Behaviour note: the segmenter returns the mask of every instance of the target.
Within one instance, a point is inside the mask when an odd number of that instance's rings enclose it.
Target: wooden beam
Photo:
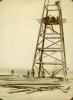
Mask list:
[[[62,65],[62,63],[58,63],[48,62],[36,62],[36,64],[48,65]]]

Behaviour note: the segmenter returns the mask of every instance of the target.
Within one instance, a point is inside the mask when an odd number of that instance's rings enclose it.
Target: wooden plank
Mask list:
[[[50,64],[48,65],[62,65],[62,63],[58,63],[48,62],[36,62],[36,64],[41,64],[46,65]]]
[[[31,89],[18,89],[18,90],[7,92],[11,94],[14,93],[23,92],[27,91],[31,91]]]

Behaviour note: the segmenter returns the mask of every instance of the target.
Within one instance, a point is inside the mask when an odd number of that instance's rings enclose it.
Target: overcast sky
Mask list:
[[[0,68],[31,68],[32,66],[33,59],[35,50],[36,43],[39,29],[39,22],[38,24],[37,19],[41,18],[43,7],[44,0],[2,0],[4,1],[0,2]],[[73,68],[73,4],[72,0],[61,0],[61,5],[63,13],[63,18],[65,18],[67,19],[67,23],[64,26],[64,35],[65,39],[66,53],[67,65],[69,68]],[[56,1],[54,0],[50,0],[51,2]]]

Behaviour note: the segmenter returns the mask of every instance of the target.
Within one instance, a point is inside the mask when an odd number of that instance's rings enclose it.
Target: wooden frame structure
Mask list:
[[[32,74],[33,78],[35,76],[35,72],[38,74],[36,74],[40,79],[40,77],[44,77],[48,76],[53,78],[54,77],[60,72],[62,71],[64,73],[62,74],[64,79],[66,79],[67,72],[66,63],[65,47],[64,40],[63,22],[65,22],[65,21],[62,17],[62,13],[60,3],[60,1],[56,1],[54,4],[50,4],[49,1],[50,0],[45,0],[44,5],[42,16],[42,18],[38,21],[40,22],[40,26],[39,33],[37,41],[35,53],[33,63],[32,70]]]

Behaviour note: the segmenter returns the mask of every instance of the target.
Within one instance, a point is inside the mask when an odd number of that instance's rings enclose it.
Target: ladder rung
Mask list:
[[[43,51],[46,52],[60,52],[64,51],[64,50],[57,48],[53,49],[55,48],[44,48]],[[42,48],[36,48],[41,51],[42,51]]]
[[[49,5],[44,5],[47,6],[57,6],[55,4],[51,4]]]
[[[58,9],[50,9],[47,11],[58,11]]]
[[[44,50],[44,52],[62,52],[62,50]]]
[[[60,32],[59,34],[53,33],[45,33],[45,35],[60,35]]]
[[[42,48],[45,50],[61,50],[61,48]],[[43,49],[41,48],[36,48],[39,49]]]
[[[36,62],[36,64],[40,64],[47,65],[62,65],[62,63],[58,63],[50,62]]]
[[[47,39],[61,39],[63,37],[44,37]]]

